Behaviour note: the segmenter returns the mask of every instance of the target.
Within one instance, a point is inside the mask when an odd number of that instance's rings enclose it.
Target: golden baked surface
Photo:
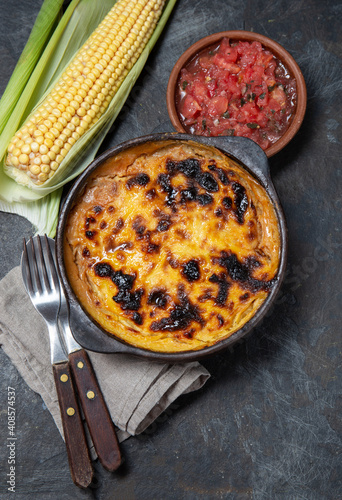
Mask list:
[[[267,297],[276,280],[280,251],[280,239],[277,218],[272,204],[264,189],[240,166],[215,149],[189,142],[165,141],[131,149],[109,160],[95,171],[70,212],[65,232],[64,253],[67,272],[70,283],[84,308],[106,331],[133,345],[154,351],[171,352],[201,349],[229,336],[249,320]]]

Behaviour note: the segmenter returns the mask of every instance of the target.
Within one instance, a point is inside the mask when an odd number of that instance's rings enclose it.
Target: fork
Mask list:
[[[60,292],[60,307],[58,316],[60,329],[65,344],[72,375],[77,389],[78,396],[93,444],[99,460],[105,469],[112,472],[116,470],[121,464],[121,453],[114,425],[99,385],[90,360],[86,351],[78,344],[74,338],[70,327],[69,318],[69,309],[61,280],[59,280]],[[48,238],[47,239],[55,261],[56,259],[54,239]],[[55,265],[58,274],[58,269],[56,261]]]
[[[35,308],[46,322],[49,334],[51,360],[61,415],[71,475],[74,482],[77,486],[84,488],[88,487],[92,481],[93,475],[93,470],[79,408],[69,368],[68,360],[61,343],[59,336],[57,322],[60,303],[60,296],[59,281],[47,237],[43,238],[37,236],[26,242],[24,238],[21,267],[24,284]]]

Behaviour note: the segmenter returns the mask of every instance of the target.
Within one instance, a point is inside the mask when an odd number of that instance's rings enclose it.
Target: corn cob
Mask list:
[[[5,165],[6,173],[22,184],[40,186],[53,177],[75,142],[95,124],[106,110],[116,92],[139,57],[155,28],[166,0],[119,0],[78,52],[48,95],[26,122],[16,133],[9,144]]]

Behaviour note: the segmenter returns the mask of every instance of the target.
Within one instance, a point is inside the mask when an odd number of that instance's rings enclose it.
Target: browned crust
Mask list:
[[[240,328],[252,317],[266,298],[276,281],[280,252],[280,237],[276,213],[267,193],[249,173],[216,149],[190,142],[163,141],[135,147],[108,160],[93,172],[86,186],[70,212],[65,231],[64,255],[68,277],[74,291],[85,309],[106,331],[135,346],[161,352],[172,352],[201,349],[227,337]]]

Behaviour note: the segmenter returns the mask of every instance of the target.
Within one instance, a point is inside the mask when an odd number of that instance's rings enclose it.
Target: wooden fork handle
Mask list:
[[[73,481],[76,485],[82,488],[87,488],[93,480],[93,469],[90,457],[79,407],[77,401],[69,367],[67,361],[65,362],[53,365],[53,371],[58,398],[63,426],[65,440],[68,456],[70,470]]]
[[[76,386],[78,391],[78,395],[94,446],[100,461],[104,468],[110,471],[116,470],[121,465],[121,455],[118,441],[113,423],[99,386],[90,360],[85,350],[82,349],[69,354],[69,361]]]

